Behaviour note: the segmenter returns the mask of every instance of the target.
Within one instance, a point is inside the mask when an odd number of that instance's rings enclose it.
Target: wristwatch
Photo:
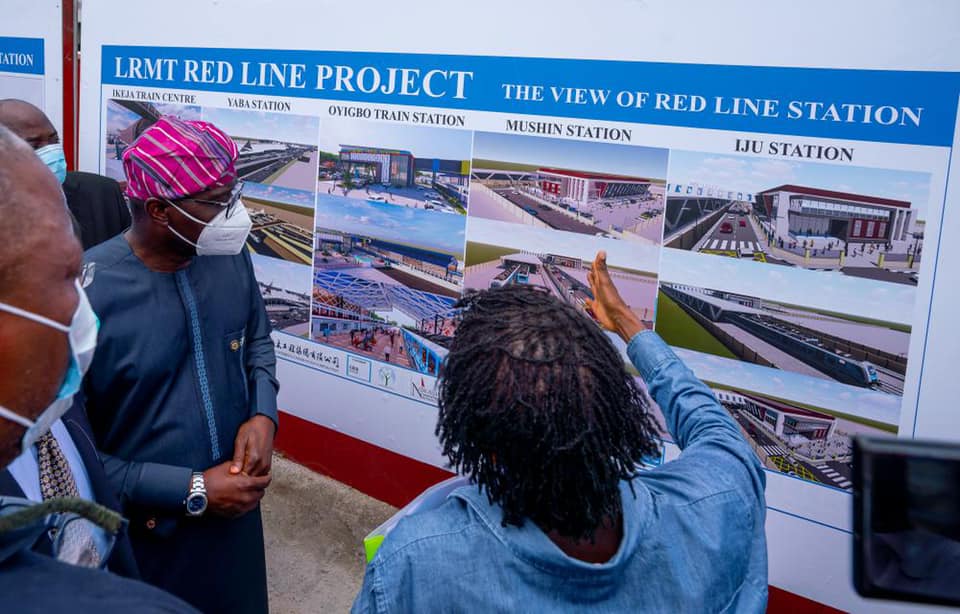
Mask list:
[[[201,516],[205,511],[208,505],[208,501],[204,478],[202,472],[193,472],[191,480],[191,487],[185,501],[186,513],[188,516],[197,517]]]

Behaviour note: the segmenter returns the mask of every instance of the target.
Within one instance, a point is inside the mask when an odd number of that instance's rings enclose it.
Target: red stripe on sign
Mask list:
[[[77,127],[79,64],[76,41],[77,21],[77,13],[76,0],[63,0],[62,5],[62,57],[62,128],[61,137],[65,157],[69,170],[77,170]]]
[[[428,487],[452,476],[450,472],[379,447],[281,411],[280,426],[274,446],[287,457],[317,472],[327,475],[368,495],[401,508]]]
[[[769,594],[767,614],[845,614],[845,612],[801,596],[769,585]]]
[[[275,443],[275,448],[289,458],[317,472],[327,475],[368,495],[401,508],[428,487],[451,476],[450,472],[379,447],[281,411],[279,431]],[[842,614],[842,611],[792,593],[770,586],[767,613],[772,614]]]

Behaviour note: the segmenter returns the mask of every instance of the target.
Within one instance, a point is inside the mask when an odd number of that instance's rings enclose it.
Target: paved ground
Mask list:
[[[507,209],[501,204],[497,202],[495,194],[491,190],[482,188],[480,182],[476,182],[471,185],[470,195],[469,210],[469,216],[501,221],[516,223],[524,223],[518,209],[516,213]]]
[[[912,285],[917,285],[917,282],[912,275],[914,271],[895,272],[875,267],[845,267],[840,271],[846,275],[858,277],[862,277],[875,280]]]
[[[345,485],[277,456],[273,464],[273,482],[263,503],[263,511],[271,614],[347,612],[362,582],[365,564],[362,548],[362,538],[395,512],[395,508],[367,496]]]
[[[808,312],[795,311],[787,309],[788,313],[771,314],[775,318],[784,321],[890,353],[896,355],[906,355],[909,349],[910,333],[870,324],[815,314]]]
[[[717,326],[758,354],[775,365],[777,368],[814,377],[833,379],[797,358],[759,338],[735,324],[727,322],[717,322]]]
[[[711,230],[708,236],[703,239],[699,251],[719,253],[730,252],[730,255],[737,255],[737,249],[749,249],[753,251],[763,251],[763,246],[752,225],[747,222],[747,216],[741,216],[734,214],[726,214]],[[721,232],[721,228],[725,223],[730,225],[730,232],[725,233]],[[742,219],[744,226],[739,226]]]
[[[393,186],[385,187],[377,183],[360,188],[346,189],[340,184],[332,180],[318,182],[318,192],[362,200],[374,198],[382,198],[385,203],[413,208],[425,209],[429,200],[439,201],[431,204],[433,210],[441,212],[463,214],[447,203],[444,199],[436,190],[419,187],[399,187]]]
[[[568,214],[540,202],[530,196],[512,188],[495,188],[494,192],[502,198],[498,199],[494,196],[486,200],[481,195],[479,205],[472,194],[470,198],[470,214],[475,216],[504,221],[521,222],[526,223],[524,217],[533,217],[553,229],[593,236],[602,232],[601,228],[574,218]],[[475,194],[483,190],[474,190]],[[522,212],[529,214],[524,216]],[[519,214],[519,218],[513,217]],[[497,208],[503,210],[498,212]]]
[[[635,196],[597,200],[583,207],[582,210],[591,213],[597,221],[600,229],[607,230],[612,226],[617,226],[630,233],[656,243],[661,243],[663,227],[663,217],[664,187],[654,184],[650,189],[650,198],[644,201]]]
[[[283,187],[313,191],[317,172],[317,150],[311,150],[306,156],[307,160],[303,161],[299,158],[290,162],[279,172],[273,178],[269,183]]]
[[[415,368],[408,356],[403,350],[402,338],[399,333],[395,336],[394,344],[390,345],[390,336],[382,334],[375,335],[374,346],[369,350],[354,346],[349,332],[332,334],[327,337],[320,335],[313,337],[317,342],[336,347],[361,355],[373,358],[377,360],[386,361],[385,349],[389,346],[391,347],[391,356],[389,361],[407,368]],[[362,340],[363,335],[358,333],[357,338]]]

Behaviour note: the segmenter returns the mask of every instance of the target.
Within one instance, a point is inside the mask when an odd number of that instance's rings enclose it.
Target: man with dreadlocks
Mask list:
[[[764,612],[767,598],[764,474],[760,463],[716,398],[653,331],[647,330],[614,288],[601,251],[588,277],[594,297],[587,305],[600,324],[628,342],[627,353],[662,410],[667,428],[682,451],[678,459],[643,472],[637,466],[659,457],[658,429],[644,396],[608,337],[579,310],[531,287],[511,286],[468,295],[460,302],[464,315],[441,372],[437,433],[449,463],[472,483],[453,491],[441,506],[404,518],[388,536],[367,569],[353,612],[544,612],[586,610],[597,612]]]

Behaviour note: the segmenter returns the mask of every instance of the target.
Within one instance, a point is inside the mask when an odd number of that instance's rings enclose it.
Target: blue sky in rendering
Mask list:
[[[227,109],[203,107],[203,120],[212,123],[233,137],[243,137],[306,145],[316,145],[319,127],[319,118],[310,116],[291,115],[264,111]]]
[[[663,149],[540,137],[522,135],[476,132],[473,157],[478,158],[591,172],[616,174],[662,180],[666,178],[668,150]]]
[[[113,132],[124,129],[140,119],[139,115],[122,106],[112,99],[107,105],[107,132]],[[153,106],[163,115],[172,115],[187,120],[200,120],[201,110],[199,106],[182,105],[166,103],[157,103]]]
[[[138,120],[140,116],[126,108],[111,100],[107,105],[107,132],[114,132],[125,129],[131,124]]]
[[[335,154],[339,153],[341,145],[362,146],[410,151],[417,158],[459,160],[469,160],[471,156],[472,132],[467,130],[459,130],[421,126],[415,126],[376,121],[333,119],[322,120],[320,135],[320,150]]]
[[[271,284],[275,287],[302,294],[311,294],[311,267],[308,265],[296,263],[277,258],[255,254],[251,254],[255,275],[259,282]]]
[[[306,208],[313,209],[315,202],[314,203],[315,192],[307,190],[302,190],[252,182],[244,182],[243,195],[254,198],[258,198],[275,202],[290,204]],[[255,204],[250,205],[255,208]]]
[[[154,107],[163,115],[171,115],[184,120],[199,120],[203,117],[201,107],[190,105],[183,105],[171,103],[154,103]]]
[[[916,290],[915,286],[873,280],[845,275],[838,272],[809,270],[797,267],[775,266],[743,259],[725,258],[683,250],[667,248],[663,251],[660,269],[660,281],[714,289],[720,286],[723,290],[780,302],[901,323],[912,323]]]
[[[862,417],[898,426],[902,399],[898,396],[839,383],[833,380],[807,376],[681,348],[673,348],[678,356],[702,379],[742,389]]]
[[[878,197],[909,201],[920,219],[924,219],[930,196],[930,177],[929,173],[794,161],[786,159],[772,159],[686,151],[671,151],[668,182],[673,183],[696,183],[730,190],[754,193],[786,184],[791,184]]]
[[[563,232],[526,225],[516,224],[470,216],[469,221],[469,241],[504,247],[512,247],[518,250],[539,253],[549,253],[580,258],[586,261],[592,261],[598,251],[602,249],[606,251],[608,264],[645,272],[653,273],[657,271],[661,251],[658,246],[629,241],[600,238],[582,234]]]
[[[449,253],[462,258],[465,242],[465,216],[329,195],[319,193],[316,211],[316,228],[329,229],[391,241],[398,241],[418,247]]]

